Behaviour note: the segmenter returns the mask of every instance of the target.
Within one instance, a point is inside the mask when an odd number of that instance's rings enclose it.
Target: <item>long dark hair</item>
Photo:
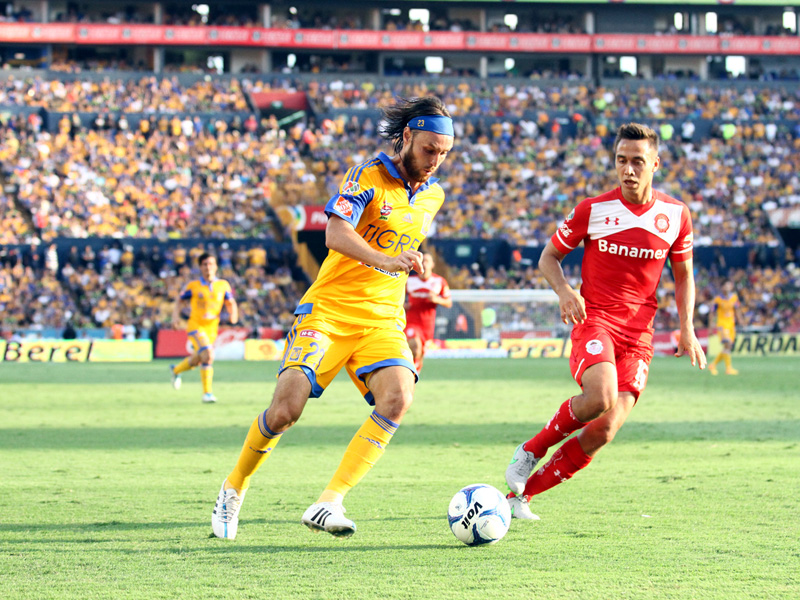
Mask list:
[[[399,153],[403,147],[403,132],[409,121],[416,117],[431,115],[451,116],[444,104],[438,97],[431,96],[407,99],[401,98],[393,105],[382,109],[382,118],[384,122],[380,129],[380,135],[385,139],[393,141],[393,146],[395,153]]]

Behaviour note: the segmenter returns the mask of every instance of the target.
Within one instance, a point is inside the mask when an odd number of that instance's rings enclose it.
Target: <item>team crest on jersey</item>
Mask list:
[[[575,212],[573,208],[567,216],[565,220],[568,221],[572,220],[574,217]]]
[[[423,217],[423,221],[421,231],[422,235],[427,235],[429,230],[432,223],[432,218],[429,213],[425,213]]]
[[[342,189],[340,193],[348,195],[354,195],[358,194],[361,190],[360,185],[357,181],[351,181],[347,181],[343,184]]]
[[[666,214],[660,213],[655,217],[654,225],[657,231],[661,233],[665,233],[668,229],[670,224],[669,219]]]
[[[299,333],[299,337],[307,337],[319,340],[323,337],[322,336],[319,332],[311,330],[304,330]]]
[[[383,203],[380,209],[380,215],[379,220],[387,221],[393,209],[391,205],[384,199]]]
[[[603,346],[602,342],[598,339],[592,339],[586,343],[585,348],[588,353],[592,355],[599,355],[603,350]]]
[[[351,202],[343,197],[340,197],[336,203],[334,209],[346,217],[350,218],[353,214],[353,208]]]

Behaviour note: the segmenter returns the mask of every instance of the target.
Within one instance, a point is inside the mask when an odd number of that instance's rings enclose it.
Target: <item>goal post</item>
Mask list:
[[[483,340],[488,343],[498,343],[503,339],[564,337],[569,331],[568,326],[561,322],[557,295],[552,290],[536,289],[452,289],[453,306],[449,308],[439,307],[437,312],[435,337],[440,340]]]

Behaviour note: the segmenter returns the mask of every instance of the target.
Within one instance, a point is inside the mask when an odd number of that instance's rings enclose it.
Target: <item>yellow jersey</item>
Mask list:
[[[225,302],[233,297],[232,290],[228,282],[222,279],[218,279],[208,282],[202,279],[187,282],[180,295],[181,300],[190,300],[190,314],[187,326],[188,332],[199,328],[218,327],[220,314]]]
[[[434,219],[444,200],[444,193],[436,178],[429,179],[412,195],[408,184],[400,175],[390,157],[381,152],[376,158],[351,167],[345,175],[336,194],[326,204],[325,211],[329,216],[334,215],[352,224],[358,234],[373,248],[389,256],[395,256],[406,250],[417,250],[429,232]],[[393,328],[405,323],[405,315],[403,307],[407,274],[402,272],[392,273],[347,257],[330,249],[315,281],[303,297],[295,315],[313,313],[334,320],[361,325]]]
[[[713,301],[716,307],[716,319],[718,327],[732,327],[735,322],[735,309],[739,302],[738,295],[734,292],[730,297],[716,296]]]

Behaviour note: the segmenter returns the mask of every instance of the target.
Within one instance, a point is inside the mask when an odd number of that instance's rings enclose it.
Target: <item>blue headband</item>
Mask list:
[[[424,115],[411,119],[406,125],[411,129],[421,130],[454,137],[453,120],[449,117],[438,115]]]

